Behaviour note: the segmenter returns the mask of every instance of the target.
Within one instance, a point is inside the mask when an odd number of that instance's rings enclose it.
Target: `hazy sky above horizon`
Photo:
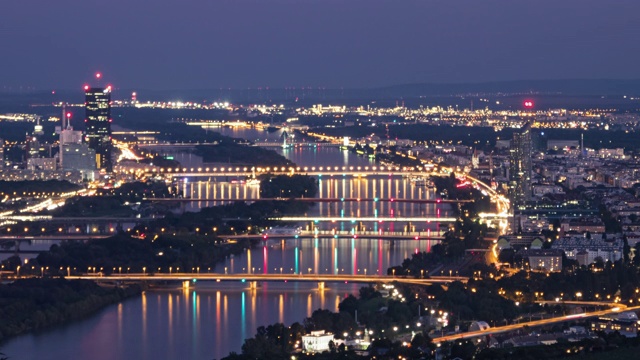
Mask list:
[[[528,79],[599,78],[640,79],[640,0],[630,0],[305,0],[0,0],[0,88],[73,89],[90,80],[96,71],[101,71],[106,79],[120,88],[177,89],[307,86],[318,87],[369,87],[422,82],[471,82]]]

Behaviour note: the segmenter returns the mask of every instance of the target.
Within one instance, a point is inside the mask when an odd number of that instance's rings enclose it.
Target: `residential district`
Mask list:
[[[316,281],[321,292],[326,283],[352,281],[365,283],[359,297],[342,298],[338,314],[317,310],[295,324],[264,327],[228,358],[266,358],[347,355],[356,358],[516,358],[524,353],[513,349],[531,347],[551,358],[611,351],[637,344],[639,302],[640,226],[640,153],[637,142],[640,120],[639,114],[613,108],[539,109],[527,98],[520,107],[500,108],[501,96],[475,96],[467,108],[435,106],[406,106],[401,99],[388,107],[370,105],[280,104],[252,104],[140,101],[137,92],[124,99],[113,99],[111,86],[85,86],[83,103],[58,102],[30,107],[33,112],[1,114],[0,180],[0,238],[8,255],[2,262],[2,281],[16,284],[34,278],[88,279],[102,285],[151,286],[155,280],[188,288],[207,281],[246,280],[252,288],[269,281],[284,281],[283,269],[244,268],[237,274],[213,272],[214,263],[231,255],[231,246],[255,247],[268,240],[308,238],[351,239],[435,239],[439,243],[377,273],[318,272],[291,267],[289,281]],[[363,194],[327,193],[320,182],[333,177],[356,179],[399,179],[419,193],[433,191],[431,198],[421,198],[415,193],[387,194],[381,186]],[[324,202],[361,204],[365,201],[440,205],[433,220],[418,210],[367,215],[364,205],[352,214],[306,215]],[[117,259],[69,259],[73,246],[88,246],[113,239],[146,243],[154,260],[142,261],[144,248],[132,249]],[[331,148],[335,153],[370,159],[369,165],[295,163],[273,151]],[[186,249],[165,262],[170,246],[162,243],[162,238],[200,246],[199,241],[210,241],[216,260],[182,259]],[[24,250],[39,239],[58,241],[50,250]],[[227,193],[208,195],[218,182],[233,185]],[[248,138],[221,135],[222,131],[265,134]],[[191,165],[180,154],[196,154],[205,160]],[[3,337],[13,337],[38,326],[19,331],[4,329]],[[348,216],[347,229],[331,224]],[[263,218],[248,217],[260,205]],[[300,192],[285,179],[296,179]],[[195,201],[208,203],[189,210]],[[396,230],[382,222],[399,223]],[[281,180],[285,185],[270,191]],[[301,179],[310,179],[308,188]]]

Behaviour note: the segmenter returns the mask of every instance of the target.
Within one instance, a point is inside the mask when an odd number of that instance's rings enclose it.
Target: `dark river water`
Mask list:
[[[141,296],[110,307],[87,319],[39,333],[22,336],[3,344],[0,350],[13,359],[110,359],[219,359],[233,351],[240,352],[244,338],[254,336],[257,326],[280,322],[290,324],[308,317],[314,309],[323,308],[335,311],[339,302],[350,293],[357,293],[360,284],[330,283],[322,292],[313,283],[266,283],[257,289],[249,289],[246,283],[210,283],[198,282],[195,287],[187,290],[179,288],[148,290]],[[300,239],[284,241],[271,239],[260,246],[228,259],[216,267],[217,272],[293,273],[372,274],[385,273],[388,267],[397,265],[417,251],[428,251],[437,242],[423,239],[396,241],[342,238],[338,239]],[[320,195],[327,197],[411,197],[427,199],[434,198],[433,190],[416,186],[407,179],[378,177],[357,179],[336,177],[320,179]],[[326,205],[314,209],[311,215],[336,216],[429,215],[446,214],[448,210],[434,205],[374,204],[356,204]],[[336,148],[319,147],[277,150],[300,166],[372,166],[371,160]],[[259,196],[256,188],[200,179],[185,184],[185,190],[194,197],[211,199],[213,203],[205,203],[199,206],[212,206],[216,199],[228,197],[253,198]],[[253,130],[221,129],[225,135],[254,139],[278,140],[279,134]],[[197,166],[203,162],[193,154],[183,153],[175,157],[179,161],[184,161],[186,166]],[[325,229],[350,230],[353,223],[339,222],[318,225]],[[373,222],[368,227],[387,231],[402,224]],[[418,230],[438,231],[435,224],[415,224]]]

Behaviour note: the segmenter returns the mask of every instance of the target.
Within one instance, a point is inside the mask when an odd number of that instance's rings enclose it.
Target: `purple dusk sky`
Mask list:
[[[228,87],[288,86],[369,87],[422,82],[470,82],[527,79],[601,78],[640,79],[640,0],[630,0],[314,0],[2,0],[0,6],[0,88],[33,87],[40,89],[77,88],[96,71],[104,72],[106,78],[124,88],[190,89]]]

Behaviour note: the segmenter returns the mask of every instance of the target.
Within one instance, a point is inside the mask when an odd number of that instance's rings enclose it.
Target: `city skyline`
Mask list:
[[[72,89],[91,78],[95,71],[104,71],[121,88],[188,89],[228,87],[292,87],[363,88],[412,83],[456,83],[531,79],[604,78],[637,79],[640,73],[633,61],[640,51],[631,45],[640,29],[631,16],[640,10],[638,2],[624,1],[610,4],[572,0],[561,3],[542,1],[528,3],[459,1],[445,3],[408,1],[401,4],[383,1],[300,1],[278,0],[263,2],[252,0],[213,3],[193,0],[179,5],[169,0],[154,3],[153,7],[114,1],[110,7],[68,0],[51,5],[44,3],[36,7],[21,3],[4,4],[0,37],[10,57],[4,57],[0,64],[13,70],[0,75],[0,88]]]
[[[183,0],[125,1],[37,0],[0,4],[0,225],[0,359],[194,359],[252,360],[377,359],[480,360],[635,358],[640,340],[640,97],[639,1],[543,0],[526,2],[507,0]]]

